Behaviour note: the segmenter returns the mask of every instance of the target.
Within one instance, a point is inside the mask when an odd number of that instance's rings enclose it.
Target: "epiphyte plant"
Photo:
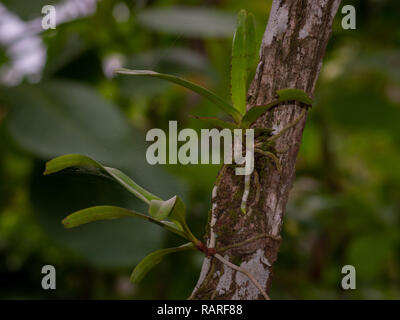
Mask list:
[[[227,102],[209,90],[196,84],[175,76],[146,70],[119,69],[114,72],[119,74],[160,78],[182,86],[193,91],[207,99],[231,117],[233,121],[227,121],[217,118],[209,118],[195,117],[211,126],[230,129],[229,130],[254,128],[255,137],[254,150],[272,160],[279,170],[280,164],[275,152],[274,144],[277,138],[287,131],[294,127],[305,114],[305,109],[300,117],[276,133],[271,129],[259,128],[252,126],[258,118],[272,108],[277,106],[283,102],[297,101],[306,106],[311,106],[312,100],[302,90],[291,88],[277,91],[276,99],[267,105],[255,106],[246,111],[246,98],[248,87],[256,66],[257,58],[257,48],[255,36],[255,24],[253,15],[241,10],[238,16],[238,22],[232,45],[231,86],[231,94],[232,104]],[[161,261],[165,255],[176,252],[190,250],[199,250],[208,256],[212,256],[234,269],[247,275],[264,296],[264,298],[270,299],[263,288],[248,271],[233,264],[219,254],[229,248],[209,248],[192,233],[186,221],[186,210],[185,205],[179,196],[175,196],[168,200],[164,200],[144,189],[122,172],[117,169],[104,166],[91,158],[82,155],[70,154],[53,159],[46,163],[45,175],[54,173],[70,167],[83,167],[93,169],[112,178],[128,191],[148,205],[148,214],[139,213],[133,210],[114,206],[97,206],[84,209],[71,214],[65,218],[62,222],[66,228],[72,228],[80,225],[99,220],[115,219],[123,217],[135,217],[155,224],[183,238],[188,242],[178,247],[157,250],[144,258],[134,269],[131,276],[131,282],[138,283],[146,275],[148,271]],[[241,210],[246,213],[246,199],[249,192],[249,174],[245,178],[245,189],[243,194]],[[239,243],[235,246],[244,245]],[[246,242],[253,240],[249,238]]]

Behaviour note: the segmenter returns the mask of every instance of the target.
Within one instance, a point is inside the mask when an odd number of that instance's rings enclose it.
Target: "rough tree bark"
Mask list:
[[[255,156],[255,172],[251,175],[250,192],[247,202],[247,215],[241,214],[240,207],[244,186],[243,176],[236,176],[233,166],[223,166],[212,193],[212,205],[206,238],[208,247],[219,248],[246,242],[240,246],[225,250],[221,255],[227,260],[251,272],[264,289],[268,291],[271,283],[272,264],[276,261],[280,243],[280,234],[284,212],[295,173],[295,165],[306,117],[304,117],[296,126],[277,139],[276,150],[283,150],[278,155],[283,169],[280,174],[274,165],[264,157]],[[268,24],[264,35],[260,53],[260,60],[255,77],[248,93],[248,107],[265,104],[273,100],[276,90],[287,88],[298,88],[313,96],[314,90],[330,34],[333,21],[341,0],[273,0]],[[230,268],[213,257],[205,257],[198,282],[192,294],[191,299],[263,299],[261,293],[247,276]],[[302,114],[303,107],[294,102],[278,106],[256,121],[258,127],[273,128],[277,132]]]

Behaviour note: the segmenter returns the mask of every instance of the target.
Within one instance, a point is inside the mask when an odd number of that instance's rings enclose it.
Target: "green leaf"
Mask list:
[[[257,58],[257,45],[255,37],[255,27],[254,16],[248,13],[244,10],[239,11],[237,27],[233,40],[232,49],[231,89],[232,101],[234,106],[241,114],[245,114],[246,110],[246,98],[248,86],[249,83],[255,70]]]
[[[214,93],[205,88],[194,83],[183,79],[176,76],[154,72],[155,71],[143,70],[131,70],[122,68],[124,69],[115,69],[115,73],[119,74],[139,76],[153,77],[166,80],[182,86],[195,92],[207,99],[213,103],[222,110],[231,116],[232,116],[235,121],[239,122],[241,118],[241,114],[236,110],[228,103],[222,99]]]
[[[131,179],[122,172],[117,169],[103,166],[98,162],[86,156],[73,154],[71,155],[67,155],[61,156],[51,160],[46,163],[46,168],[44,174],[45,175],[51,174],[62,170],[71,167],[90,167],[99,169],[105,172],[115,180],[127,190],[143,201],[149,204],[151,200],[161,200],[160,198],[152,194],[138,185]]]
[[[157,200],[151,200],[149,206],[149,212],[150,216],[159,221],[163,220],[167,218],[168,218],[171,213],[176,201],[176,196],[174,196],[174,197],[170,199],[165,201]]]
[[[126,216],[131,216],[140,218],[148,221],[148,216],[131,210],[114,206],[96,206],[77,211],[71,214],[64,218],[62,222],[65,228],[73,228],[83,224],[89,223],[94,221],[103,220],[108,220],[117,219]]]
[[[162,229],[146,221],[127,217],[115,220],[84,225],[79,228],[65,229],[60,221],[69,214],[81,209],[97,205],[113,205],[126,208],[132,208],[145,214],[148,206],[140,200],[134,197],[119,184],[97,169],[89,169],[65,170],[55,175],[43,176],[43,165],[40,159],[48,160],[66,154],[82,154],[109,166],[120,169],[139,184],[165,200],[176,194],[185,195],[187,189],[183,180],[167,172],[165,167],[149,165],[144,156],[147,147],[145,134],[131,125],[117,106],[99,94],[95,87],[80,82],[51,79],[33,85],[27,84],[11,87],[0,87],[1,106],[7,109],[7,119],[3,122],[6,135],[24,152],[32,156],[34,166],[29,191],[34,217],[40,224],[47,237],[52,241],[61,245],[92,265],[103,268],[128,267],[138,263],[144,255],[161,247],[166,234]]]
[[[161,262],[164,256],[168,254],[183,251],[192,250],[196,249],[192,243],[188,243],[181,246],[173,248],[161,249],[151,253],[142,260],[135,268],[132,273],[130,278],[132,282],[138,284],[145,276],[151,269]]]
[[[241,127],[244,128],[249,128],[251,124],[255,121],[263,114],[268,110],[279,103],[280,102],[276,101],[274,102],[266,105],[260,106],[255,106],[248,110],[245,115],[244,115],[241,123]]]
[[[246,21],[246,45],[247,55],[246,53],[247,61],[247,90],[253,78],[256,70],[258,60],[258,43],[256,37],[255,19],[253,13],[248,13]]]
[[[277,90],[277,93],[279,97],[279,102],[290,101],[294,100],[303,103],[307,105],[312,105],[312,100],[303,90],[294,88],[289,88],[285,89]]]
[[[176,200],[172,211],[168,219],[172,221],[172,222],[177,223],[186,231],[187,224],[186,221],[186,209],[184,203],[180,198],[181,197],[176,197]]]
[[[139,23],[146,27],[156,31],[187,37],[230,37],[234,31],[235,25],[235,16],[231,13],[220,11],[215,8],[211,8],[183,6],[171,6],[173,7],[152,8],[144,10],[138,13],[137,18]]]
[[[232,101],[234,106],[241,114],[245,114],[246,104],[246,97],[247,75],[246,42],[246,24],[247,14],[245,10],[241,10],[239,13],[238,18],[237,28],[233,38],[232,51],[231,85],[231,91]]]
[[[124,208],[133,208],[137,211],[144,213],[148,206],[132,195],[112,179],[103,174],[101,175],[94,171],[84,170],[79,170],[79,174],[74,170],[65,170],[53,175],[43,176],[42,163],[35,165],[30,192],[35,219],[51,241],[58,244],[74,253],[87,263],[102,268],[126,268],[136,264],[147,254],[162,247],[165,239],[165,231],[158,225],[142,219],[127,217],[84,224],[75,228],[65,228],[61,221],[70,214],[85,208],[96,206],[109,205]]]
[[[241,128],[247,128],[263,114],[271,108],[283,102],[292,101],[297,101],[303,103],[307,105],[312,105],[312,100],[303,90],[290,88],[288,89],[277,90],[278,99],[268,104],[260,106],[255,106],[248,110],[244,116],[241,123]]]
[[[215,75],[207,58],[203,55],[196,51],[185,48],[177,47],[168,47],[170,48],[147,50],[127,57],[126,62],[123,67],[131,69],[144,69],[157,70],[162,73],[173,74],[180,76],[187,74],[200,74],[214,81]],[[121,94],[127,97],[152,97],[163,93],[170,88],[173,84],[160,79],[137,77],[118,77],[116,80],[118,84]]]
[[[239,127],[235,124],[234,123],[225,121],[217,118],[211,117],[202,117],[194,116],[195,119],[202,121],[210,126],[218,128],[226,128],[232,130],[233,130]]]
[[[200,242],[193,234],[187,224],[186,219],[186,210],[185,205],[181,198],[177,196],[176,199],[173,209],[168,218],[171,221],[178,227],[176,228],[182,229],[185,234],[186,234],[187,238],[195,244],[199,244]]]
[[[137,264],[145,255],[162,247],[165,242],[166,231],[174,232],[177,236],[184,237],[184,241],[188,242],[186,234],[170,221],[157,221],[146,214],[148,206],[143,202],[135,197],[115,181],[104,174],[98,174],[98,170],[88,170],[84,169],[72,170],[64,170],[57,174],[45,176],[42,175],[42,163],[38,163],[33,173],[30,195],[35,216],[34,217],[51,241],[59,244],[72,252],[83,261],[100,268],[128,268]],[[123,217],[119,219],[99,221],[85,224],[75,228],[65,228],[61,222],[65,217],[72,213],[88,207],[108,205],[131,209],[145,214],[149,220],[131,217]],[[171,197],[167,192],[162,195],[167,199]]]
[[[105,172],[109,175],[127,190],[148,204],[149,204],[149,213],[154,219],[150,220],[160,221],[169,217],[176,225],[175,231],[179,230],[182,236],[191,240],[196,239],[192,234],[186,222],[185,211],[185,207],[183,201],[177,196],[165,201],[153,195],[138,185],[132,180],[120,171],[114,168],[105,167],[91,158],[80,155],[66,155],[53,159],[46,163],[46,169],[44,173],[46,175],[57,172],[70,167],[93,167],[101,170]],[[95,211],[84,211],[83,213],[79,211],[72,216],[72,221],[78,217],[84,221],[90,217],[95,217]],[[75,224],[71,224],[71,217],[70,215],[66,221],[68,225],[75,226]],[[149,220],[147,216],[136,213],[136,216]],[[128,213],[126,210],[125,215]]]
[[[130,178],[118,169],[109,167],[103,167],[106,172],[110,175],[126,189],[136,196],[140,199],[144,200],[145,202],[153,200],[157,200],[161,198],[154,195],[140,186],[136,183]]]
[[[151,222],[160,226],[167,230],[177,234],[186,239],[188,239],[184,232],[174,225],[158,220],[138,212],[129,209],[113,206],[96,206],[84,209],[83,209],[73,213],[64,218],[62,222],[65,228],[73,228],[85,224],[96,221],[103,220],[111,220],[120,218],[125,217],[134,217]]]

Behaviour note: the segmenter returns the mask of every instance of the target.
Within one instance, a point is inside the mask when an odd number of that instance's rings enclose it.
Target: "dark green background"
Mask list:
[[[65,215],[75,210],[98,204],[113,204],[144,210],[136,200],[113,182],[97,177],[68,171],[49,177],[43,177],[44,162],[52,157],[67,153],[87,154],[108,165],[120,168],[149,190],[164,197],[180,194],[187,204],[189,223],[199,238],[203,235],[210,203],[211,191],[219,166],[149,166],[145,159],[145,131],[154,127],[167,129],[169,120],[178,120],[179,129],[190,127],[199,130],[202,126],[188,115],[218,116],[218,109],[195,94],[158,80],[124,77],[106,78],[102,65],[111,54],[124,57],[126,67],[170,72],[200,83],[228,99],[231,43],[237,11],[244,8],[256,15],[258,40],[262,38],[272,1],[211,0],[207,1],[124,1],[102,0],[94,15],[63,24],[41,34],[47,49],[47,59],[41,82],[33,85],[27,81],[17,86],[0,86],[0,298],[91,299],[186,299],[198,279],[202,258],[200,253],[180,253],[169,256],[137,286],[129,284],[129,275],[135,264],[151,250],[181,244],[180,239],[139,221],[127,219],[109,222],[98,222],[72,230],[64,230],[60,222]],[[395,0],[343,1],[357,9],[357,30],[342,30],[339,10],[316,90],[315,103],[306,126],[297,165],[297,175],[286,212],[281,249],[270,294],[273,299],[400,299],[400,28],[400,2]],[[24,20],[39,17],[43,5],[55,1],[1,1]],[[57,290],[44,291],[41,287],[41,267],[46,264],[55,265],[57,272]],[[348,264],[354,265],[357,271],[357,290],[341,290],[341,267]],[[128,20],[118,22],[113,15],[114,6],[122,1],[131,12]],[[5,47],[0,47],[0,67],[11,62]]]

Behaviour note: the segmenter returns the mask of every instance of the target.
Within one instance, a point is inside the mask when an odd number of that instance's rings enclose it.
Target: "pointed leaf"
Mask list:
[[[297,101],[307,105],[312,105],[312,99],[303,91],[299,89],[290,88],[277,91],[278,99],[268,104],[261,106],[255,106],[248,110],[244,116],[241,123],[241,128],[247,128],[255,121],[264,113],[271,108],[283,102],[290,101]]]
[[[247,50],[246,56],[247,60],[246,65],[247,63],[247,85],[246,92],[250,84],[253,79],[256,69],[258,61],[258,48],[256,36],[255,21],[254,15],[252,13],[248,13],[246,21],[246,52]]]
[[[65,228],[73,228],[83,224],[101,220],[110,220],[128,216],[137,218],[151,222],[160,226],[167,230],[177,234],[186,239],[188,239],[184,232],[172,224],[163,221],[159,221],[141,213],[128,209],[118,207],[114,206],[96,206],[84,209],[83,209],[73,213],[64,218],[62,222]]]
[[[176,225],[178,229],[182,229],[185,234],[186,234],[187,238],[195,244],[199,244],[200,242],[193,234],[187,224],[186,219],[186,210],[185,205],[181,198],[177,196],[176,199],[173,209],[168,218],[171,221]]]
[[[136,183],[129,177],[118,169],[109,167],[103,167],[106,172],[110,175],[126,189],[139,198],[146,202],[148,201],[161,199],[160,198],[154,195],[140,186]]]
[[[210,126],[218,128],[226,128],[232,130],[233,130],[239,127],[235,124],[234,123],[225,121],[217,118],[211,117],[202,117],[194,116],[195,119],[199,120],[204,122]]]
[[[263,114],[268,110],[279,103],[278,99],[272,103],[266,105],[260,106],[255,106],[248,110],[245,115],[244,115],[241,123],[241,127],[244,128],[249,128],[251,124],[255,121]]]
[[[247,74],[246,41],[246,24],[247,14],[245,10],[240,10],[238,17],[237,28],[233,38],[232,51],[231,85],[231,91],[232,101],[235,109],[237,109],[241,114],[245,114],[246,104],[246,100]]]
[[[255,23],[253,14],[249,14],[244,10],[239,11],[237,27],[233,40],[232,49],[231,89],[232,101],[234,106],[241,114],[245,114],[246,110],[246,99],[248,87],[251,81],[255,71],[257,60],[257,45],[255,31]]]
[[[307,105],[311,105],[313,101],[312,100],[303,90],[294,88],[286,88],[288,89],[277,90],[277,93],[279,97],[279,102],[288,101],[293,101],[291,100],[297,101],[303,103]]]
[[[207,89],[192,82],[183,79],[176,76],[154,72],[155,71],[143,70],[131,70],[122,68],[124,69],[116,69],[114,73],[127,75],[142,76],[153,77],[166,80],[182,86],[193,91],[207,99],[213,103],[222,110],[231,116],[232,116],[235,121],[239,122],[241,118],[241,114],[236,110],[228,103],[222,99],[214,93]]]
[[[195,248],[192,243],[188,243],[181,246],[173,248],[162,249],[151,253],[142,260],[135,268],[132,273],[130,278],[132,282],[138,284],[145,276],[151,269],[161,262],[164,256],[171,253],[189,250],[194,250]]]
[[[172,211],[169,217],[169,219],[173,222],[178,222],[178,224],[182,226],[185,231],[187,226],[186,219],[186,210],[184,202],[179,198],[181,197],[176,197],[176,200]]]
[[[126,189],[144,202],[148,203],[152,200],[161,200],[160,198],[152,194],[138,185],[131,179],[119,170],[114,168],[106,167],[102,165],[96,161],[86,156],[80,155],[73,154],[69,155],[65,155],[51,160],[46,163],[46,169],[44,173],[46,175],[60,171],[66,168],[73,167],[90,167],[98,169],[105,172],[120,184]]]

